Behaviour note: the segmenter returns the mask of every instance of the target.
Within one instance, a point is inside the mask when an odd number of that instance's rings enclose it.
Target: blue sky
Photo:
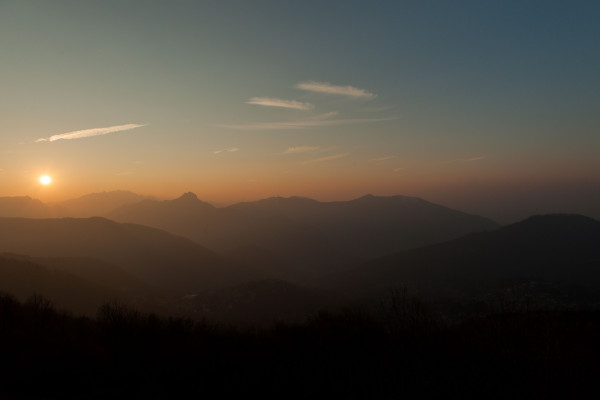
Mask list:
[[[278,195],[303,195],[327,200],[352,198],[368,193],[414,195],[499,219],[517,218],[534,211],[596,212],[600,179],[600,78],[600,3],[596,1],[410,1],[340,2],[208,1],[1,1],[0,6],[0,80],[3,94],[0,98],[0,195],[28,195],[46,200],[57,200],[95,191],[124,189],[171,198],[190,189],[207,201],[228,202]],[[55,184],[41,189],[36,178],[43,173],[52,174]]]

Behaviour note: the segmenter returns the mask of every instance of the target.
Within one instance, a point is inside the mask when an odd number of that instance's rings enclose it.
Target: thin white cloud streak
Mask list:
[[[486,156],[476,156],[478,157],[473,157],[468,159],[462,160],[461,161],[462,163],[466,163],[476,161],[482,160],[486,158]]]
[[[328,119],[338,114],[336,113],[325,113],[312,118],[308,118],[294,121],[284,122],[271,122],[236,125],[217,125],[217,127],[239,130],[255,131],[258,130],[283,130],[306,129],[317,127],[344,125],[367,123],[393,120],[396,118],[367,118],[345,119]]]
[[[133,129],[141,127],[146,126],[146,124],[126,124],[122,125],[100,128],[95,128],[76,131],[69,132],[61,134],[51,136],[47,138],[41,138],[36,140],[36,142],[53,142],[59,140],[68,140],[85,138],[104,135]]]
[[[351,86],[338,86],[325,82],[308,81],[296,84],[295,88],[303,90],[321,93],[330,94],[341,95],[353,98],[358,98],[371,99],[376,97],[376,95],[363,89],[361,89]]]
[[[292,109],[305,110],[309,110],[314,108],[313,103],[295,101],[291,100],[284,100],[275,98],[261,97],[254,97],[245,103],[250,104],[272,107],[276,107]]]
[[[365,112],[381,112],[389,110],[394,108],[397,106],[391,105],[386,105],[388,106],[370,107],[364,107],[359,109],[358,111]]]
[[[397,172],[405,170],[405,168],[396,168],[392,169],[392,171]]]
[[[225,152],[235,152],[239,151],[239,148],[233,147],[229,147],[231,148],[226,148],[213,151],[213,154],[219,154]]]
[[[342,154],[338,154],[319,158],[306,161],[302,163],[303,165],[315,163],[324,162],[333,160],[341,158],[346,156],[350,153],[340,153]]]
[[[380,162],[388,160],[395,158],[396,157],[392,155],[390,156],[386,156],[380,157],[370,160],[372,162]]]
[[[297,146],[295,147],[290,147],[286,150],[278,154],[280,154],[284,155],[301,153],[314,152],[320,149],[320,147],[318,146]]]

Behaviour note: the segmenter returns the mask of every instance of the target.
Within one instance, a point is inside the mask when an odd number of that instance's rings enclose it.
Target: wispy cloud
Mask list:
[[[280,130],[307,129],[317,127],[343,125],[366,123],[385,121],[396,119],[394,118],[365,118],[343,119],[330,119],[338,114],[334,112],[321,114],[311,118],[307,118],[293,121],[270,122],[260,123],[255,123],[236,125],[216,125],[219,127],[232,129],[253,131],[258,130]]]
[[[145,124],[126,124],[122,125],[100,128],[95,128],[76,131],[69,132],[61,134],[54,135],[47,138],[41,138],[36,140],[36,142],[53,142],[59,140],[68,140],[84,138],[109,134],[133,129],[141,127],[146,126]]]
[[[295,147],[290,147],[286,150],[278,154],[288,155],[286,154],[294,154],[301,153],[314,152],[320,149],[320,147],[318,146],[297,146]]]
[[[309,91],[321,93],[330,94],[341,95],[353,98],[356,98],[371,99],[377,96],[373,93],[366,91],[368,90],[361,89],[351,86],[339,86],[333,85],[329,83],[323,82],[309,81],[296,84],[295,87],[299,89]]]
[[[358,111],[365,112],[381,112],[386,111],[392,109],[396,107],[395,105],[387,105],[385,106],[365,107],[358,109]]]
[[[319,158],[306,161],[301,164],[309,164],[334,160],[337,159],[347,156],[350,153],[340,153],[342,154],[337,154],[329,156]]]
[[[478,157],[467,158],[469,159],[460,160],[460,162],[464,163],[476,161],[482,160],[486,158],[486,156],[476,156]]]
[[[239,151],[239,148],[233,147],[228,147],[230,148],[226,148],[213,151],[213,154],[219,154],[225,152],[235,152]]]
[[[284,100],[275,98],[261,97],[254,97],[245,103],[264,106],[303,110],[309,110],[314,108],[313,104],[306,102],[302,102],[290,100]]]
[[[396,168],[392,169],[392,171],[397,172],[405,170],[405,168]]]
[[[370,160],[372,162],[380,162],[388,160],[395,158],[394,154],[389,156],[386,156],[380,157]]]

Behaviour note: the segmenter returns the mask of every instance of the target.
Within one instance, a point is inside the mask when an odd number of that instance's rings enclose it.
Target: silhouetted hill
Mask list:
[[[8,253],[2,253],[1,257],[14,259],[42,265],[52,271],[60,271],[65,272],[114,290],[128,291],[129,290],[139,290],[145,288],[144,284],[122,268],[104,261],[98,259],[90,258],[60,257],[33,257],[24,255]]]
[[[429,293],[446,295],[472,293],[480,294],[498,287],[506,287],[514,283],[546,285],[550,283],[559,284],[561,288],[551,285],[544,290],[564,289],[570,285],[600,289],[600,222],[587,217],[576,215],[545,215],[532,217],[518,223],[507,226],[494,231],[471,234],[456,240],[406,251],[375,260],[344,275],[340,274],[333,276],[330,282],[333,286],[343,287],[345,291],[381,293],[388,288],[402,286]]]
[[[85,217],[104,216],[114,209],[127,204],[136,203],[148,199],[152,199],[152,197],[139,195],[128,191],[111,191],[107,192],[95,193],[85,195],[78,198],[52,204],[56,207],[58,217]],[[15,215],[20,216],[26,217],[23,215]]]
[[[7,252],[25,254],[36,257],[91,257],[115,264],[142,281],[159,288],[192,291],[229,285],[257,277],[253,272],[226,261],[211,251],[187,239],[181,238],[160,230],[138,225],[117,223],[103,218],[85,219],[42,219],[0,218],[0,252]]]
[[[0,217],[13,217],[36,218],[50,218],[56,216],[54,209],[41,201],[27,196],[20,197],[0,197]]]
[[[598,398],[600,311],[596,310],[569,310],[533,313],[506,313],[473,318],[451,325],[430,315],[408,312],[372,315],[358,310],[315,313],[303,323],[278,323],[268,327],[235,328],[205,320],[197,321],[146,314],[117,303],[104,304],[99,310],[96,319],[76,317],[58,312],[39,295],[22,303],[0,292],[0,347],[2,358],[0,365],[0,399],[107,399],[261,398],[408,399],[511,399]]]
[[[184,236],[216,250],[230,252],[238,248],[262,248],[294,267],[292,277],[302,273],[315,275],[363,260],[401,250],[438,242],[458,237],[471,232],[495,229],[498,225],[487,219],[453,210],[417,198],[400,196],[386,197],[366,196],[352,201],[340,202],[323,202],[299,197],[283,198],[278,197],[217,208],[199,200],[192,194],[188,193],[180,198],[169,201],[148,201],[121,207],[109,214],[109,218],[123,222],[131,222],[159,228]]]
[[[51,300],[57,307],[67,309],[74,312],[93,316],[101,305],[107,301],[122,298],[121,293],[85,279],[63,271],[53,270],[39,264],[21,259],[21,260],[12,257],[0,256],[0,292],[10,293],[23,300],[34,294],[41,295]]]

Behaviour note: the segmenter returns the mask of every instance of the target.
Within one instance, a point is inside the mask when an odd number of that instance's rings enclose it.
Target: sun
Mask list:
[[[40,184],[44,185],[45,186],[49,185],[52,183],[52,179],[51,177],[47,175],[42,175],[44,176],[40,176],[39,179]]]

